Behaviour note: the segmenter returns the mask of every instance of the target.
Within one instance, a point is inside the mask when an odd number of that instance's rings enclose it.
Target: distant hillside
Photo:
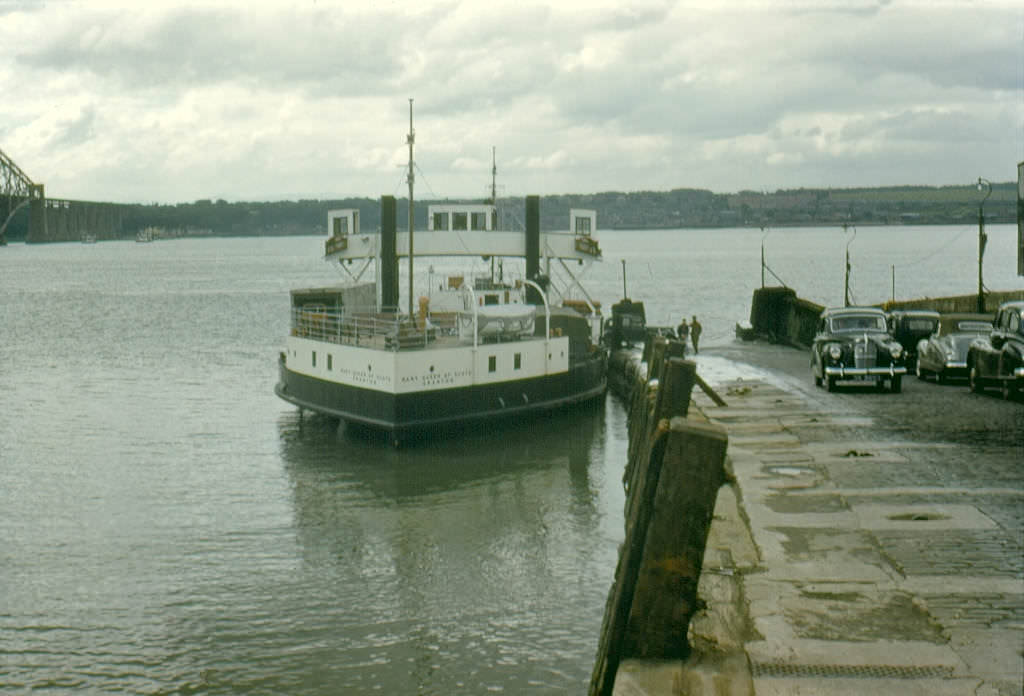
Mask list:
[[[599,229],[649,229],[823,225],[963,224],[976,222],[982,195],[974,186],[904,187],[778,190],[772,193],[748,191],[726,194],[694,189],[541,196],[541,227],[546,230],[567,229],[569,208],[596,209]],[[133,205],[124,217],[123,236],[132,238],[140,228],[157,227],[176,235],[253,236],[326,234],[326,214],[329,209],[358,208],[363,230],[374,231],[380,226],[380,204],[378,199],[350,198],[346,199],[255,202],[200,201],[170,205]],[[1016,222],[1016,182],[996,183],[984,207],[987,224]],[[503,215],[512,227],[522,226],[525,204],[522,198],[501,198],[498,202]],[[8,239],[23,239],[27,230],[27,209],[22,209],[6,230]],[[417,228],[426,228],[427,206],[434,201],[416,201],[415,219]],[[400,229],[407,219],[407,200],[398,200],[398,217]]]
[[[984,196],[973,186],[941,187],[907,187],[894,188],[826,189],[781,190],[771,193],[747,191],[731,194],[715,194],[704,190],[682,189],[665,192],[606,193],[585,196],[544,197],[541,211],[553,205],[596,208],[600,228],[623,229],[668,228],[741,227],[860,224],[959,224],[977,220],[978,206]],[[992,194],[983,206],[987,223],[1007,223],[1016,221],[1016,183],[993,184]]]

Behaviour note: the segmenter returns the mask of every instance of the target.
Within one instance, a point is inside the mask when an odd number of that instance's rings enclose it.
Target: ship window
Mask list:
[[[591,232],[591,219],[588,217],[575,217],[576,227],[576,234],[589,235]]]
[[[521,353],[514,353],[514,369],[518,370],[521,369]]]
[[[471,214],[471,229],[477,231],[486,229],[486,213],[480,212],[475,212]]]
[[[433,216],[433,229],[439,231],[448,229],[448,213],[444,212],[436,212]]]
[[[316,362],[317,358],[316,351],[312,351],[312,366],[316,368]]]
[[[498,294],[489,293],[485,295],[484,300],[484,304],[488,306],[493,305],[498,305],[500,301],[500,298]]]
[[[333,232],[334,236],[340,236],[348,234],[348,218],[344,217],[333,218]]]
[[[468,224],[467,213],[463,212],[456,212],[452,214],[452,230],[468,230]]]
[[[327,359],[327,367],[328,371],[333,370],[333,356],[330,354],[328,354]]]
[[[491,373],[496,372],[496,356],[489,356],[488,361],[488,371]]]

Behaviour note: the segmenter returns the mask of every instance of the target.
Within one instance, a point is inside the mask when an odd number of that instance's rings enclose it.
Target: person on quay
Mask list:
[[[698,348],[699,341],[702,331],[702,326],[699,322],[696,315],[693,315],[690,325],[690,334],[695,354],[699,353],[699,346]]]
[[[688,340],[690,332],[690,328],[687,323],[685,316],[677,328],[677,339],[685,345]]]

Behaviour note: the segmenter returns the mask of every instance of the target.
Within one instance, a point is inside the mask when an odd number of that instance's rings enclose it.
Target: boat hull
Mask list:
[[[398,394],[334,382],[299,373],[288,368],[283,356],[279,365],[280,379],[274,390],[279,397],[299,407],[371,428],[389,432],[398,440],[448,427],[495,420],[499,421],[588,401],[603,396],[606,390],[606,354],[597,350],[593,355],[573,360],[567,372],[492,383],[442,389],[423,390]]]

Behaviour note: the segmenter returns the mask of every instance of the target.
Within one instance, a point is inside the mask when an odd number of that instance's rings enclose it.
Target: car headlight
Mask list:
[[[902,347],[898,345],[894,345],[890,347],[890,354],[893,359],[898,359],[902,354]]]
[[[830,357],[834,360],[838,360],[842,354],[842,350],[840,345],[836,344],[832,344],[828,346],[828,353]]]

